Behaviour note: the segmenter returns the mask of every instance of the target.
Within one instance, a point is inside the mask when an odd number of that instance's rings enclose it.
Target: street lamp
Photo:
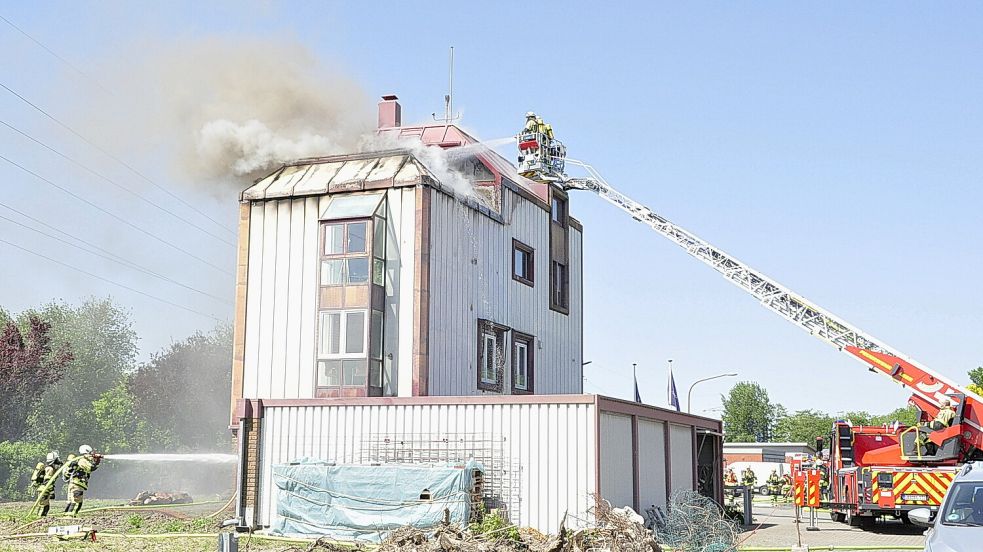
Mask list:
[[[690,413],[691,399],[691,394],[694,387],[699,383],[719,378],[726,377],[733,377],[739,375],[736,373],[725,373],[701,379],[694,382],[689,388],[687,395],[687,413]]]

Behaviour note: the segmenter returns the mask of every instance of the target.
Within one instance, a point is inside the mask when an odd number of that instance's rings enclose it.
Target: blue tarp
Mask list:
[[[465,524],[470,517],[471,493],[474,486],[473,473],[483,469],[474,459],[465,463],[430,465],[396,464],[380,465],[335,465],[305,458],[292,463],[273,465],[273,481],[278,490],[277,513],[272,529],[274,533],[284,535],[325,536],[336,540],[380,542],[388,532],[403,526],[411,526],[424,530],[433,528],[443,521],[445,509],[449,510],[451,523]]]

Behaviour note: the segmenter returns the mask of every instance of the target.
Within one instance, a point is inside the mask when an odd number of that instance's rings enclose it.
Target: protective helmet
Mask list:
[[[536,114],[534,112],[530,111],[529,110],[526,114],[526,118],[532,118],[536,117]]]
[[[51,463],[59,459],[59,455],[58,451],[53,451],[48,453],[46,457],[46,462]]]
[[[944,399],[941,401],[941,405],[944,406],[951,406],[951,401],[948,399]]]
[[[83,445],[79,447],[79,454],[83,455],[92,453],[93,450],[91,446],[87,445]]]

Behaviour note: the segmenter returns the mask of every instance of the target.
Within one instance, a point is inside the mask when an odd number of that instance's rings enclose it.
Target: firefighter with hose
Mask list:
[[[40,508],[39,513],[41,517],[47,516],[50,508],[50,500],[54,493],[54,484],[59,471],[63,463],[60,458],[58,451],[50,451],[46,457],[45,462],[39,462],[36,466],[31,478],[31,484],[32,488],[36,489],[38,497],[35,504],[35,508]]]
[[[68,483],[68,496],[65,513],[71,515],[77,515],[82,507],[84,493],[88,488],[88,481],[93,471],[97,469],[103,455],[94,452],[91,446],[82,444],[79,448],[79,456],[70,455],[63,469],[63,477]]]

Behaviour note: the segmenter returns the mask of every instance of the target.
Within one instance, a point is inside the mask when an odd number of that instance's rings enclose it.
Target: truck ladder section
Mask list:
[[[983,412],[977,405],[983,404],[983,399],[949,382],[945,378],[873,337],[791,291],[784,286],[614,189],[590,164],[567,158],[565,163],[583,168],[590,177],[584,178],[565,178],[562,182],[564,188],[591,191],[680,246],[688,253],[713,268],[731,282],[756,298],[761,304],[809,333],[866,364],[871,371],[882,373],[913,392],[912,403],[933,418],[938,411],[942,400],[948,398],[956,404],[963,396],[962,412],[962,437],[967,444],[983,450],[983,428],[977,412]]]

